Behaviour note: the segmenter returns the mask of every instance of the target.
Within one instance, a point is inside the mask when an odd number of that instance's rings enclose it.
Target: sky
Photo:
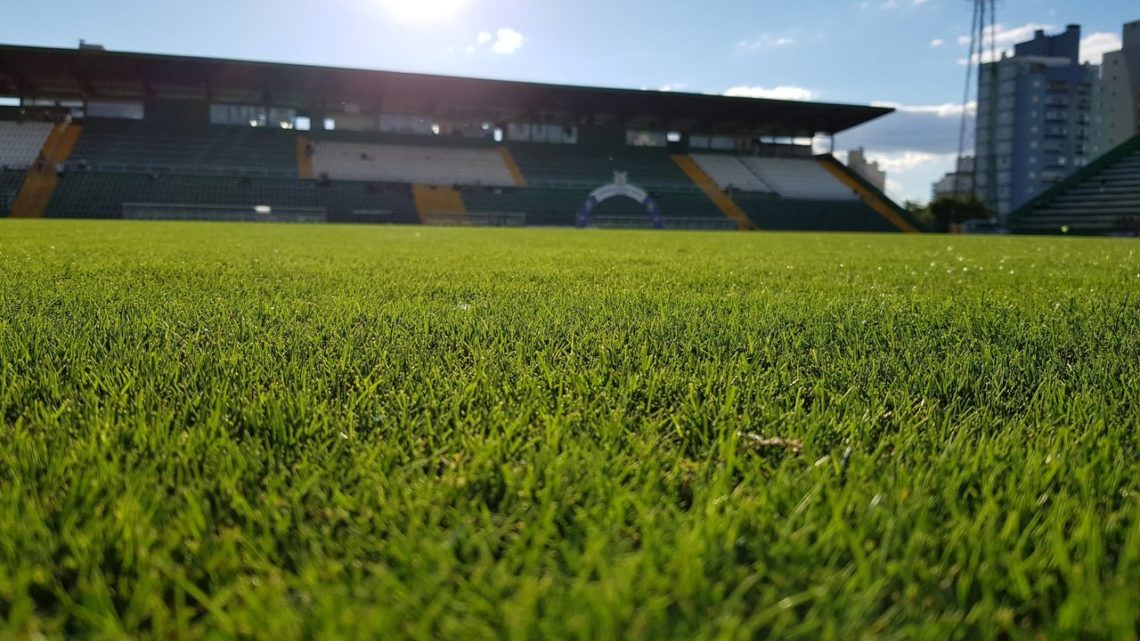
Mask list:
[[[888,171],[888,192],[897,199],[928,200],[932,183],[954,165],[962,110],[971,4],[968,0],[630,0],[384,0],[200,0],[174,3],[132,0],[10,0],[0,13],[0,43],[73,48],[82,38],[114,50],[245,59],[584,85],[888,105],[898,112],[838,136],[836,151],[861,146]],[[1105,52],[1119,49],[1122,23],[1140,19],[1140,4],[1135,0],[998,0],[998,40],[1004,48],[1031,37],[1037,27],[1054,33],[1070,23],[1083,25],[1082,57],[1095,64]]]

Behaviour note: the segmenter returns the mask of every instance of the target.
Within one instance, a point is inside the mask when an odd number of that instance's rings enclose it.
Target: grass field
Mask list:
[[[0,220],[0,639],[584,639],[1136,639],[1140,625],[1140,243],[1073,239],[553,231]]]

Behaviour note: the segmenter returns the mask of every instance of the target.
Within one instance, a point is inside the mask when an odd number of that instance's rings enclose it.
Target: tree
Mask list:
[[[903,208],[917,219],[927,226],[931,225],[934,221],[931,213],[929,207],[916,200],[907,199],[903,204]]]
[[[929,207],[931,213],[934,219],[939,225],[947,227],[951,225],[961,224],[969,220],[986,219],[992,218],[992,214],[983,202],[974,195],[962,195],[958,196],[942,196],[934,200]]]

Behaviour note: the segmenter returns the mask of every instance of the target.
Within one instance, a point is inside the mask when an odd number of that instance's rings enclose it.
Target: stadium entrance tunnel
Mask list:
[[[576,226],[581,229],[588,226],[592,216],[598,205],[612,198],[624,197],[629,198],[639,203],[645,209],[650,223],[654,229],[664,229],[664,223],[660,208],[654,199],[643,190],[632,185],[625,184],[620,179],[613,184],[604,186],[591,193],[576,215]]]

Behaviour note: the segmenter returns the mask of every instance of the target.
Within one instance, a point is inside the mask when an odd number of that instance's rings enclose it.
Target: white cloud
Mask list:
[[[967,117],[967,154],[972,151],[976,105],[972,103],[964,107],[954,103],[919,105],[911,105],[888,101],[879,101],[872,104],[894,108],[896,112],[838,135],[835,142],[837,149],[865,148],[869,159],[880,163],[889,176],[888,195],[899,201],[910,199],[924,202],[930,199],[931,185],[955,166],[963,112]]]
[[[922,6],[927,4],[929,0],[883,0],[877,4],[867,1],[860,3],[860,9],[866,10],[875,7],[881,10],[893,10],[905,6]]]
[[[951,103],[946,103],[939,105],[904,105],[899,103],[884,101],[876,101],[871,104],[877,107],[885,107],[894,109],[898,112],[913,114],[922,114],[931,115],[941,118],[951,118],[960,119],[965,110],[971,115],[976,115],[977,103],[972,101],[966,105]]]
[[[1098,65],[1102,63],[1104,54],[1122,49],[1123,45],[1121,38],[1116,33],[1098,32],[1087,35],[1082,39],[1080,45],[1081,62],[1085,62]]]
[[[930,41],[930,47],[935,48],[941,47],[945,44],[945,40],[940,38],[937,38]]]
[[[724,92],[724,95],[732,97],[764,98],[769,99],[807,101],[815,99],[819,95],[815,91],[801,87],[791,86],[778,86],[771,88],[767,88],[760,86],[734,86]]]
[[[793,37],[784,35],[775,35],[766,33],[753,40],[742,40],[737,43],[737,50],[743,52],[750,52],[764,49],[785,47],[794,45],[796,41]]]
[[[513,54],[525,44],[526,38],[519,32],[509,28],[500,28],[496,33],[496,39],[491,47],[492,51],[498,54],[509,55]]]
[[[1007,28],[1001,24],[997,24],[994,28],[986,27],[983,38],[988,45],[992,38],[999,48],[1011,46],[1015,44],[1033,39],[1035,32],[1039,30],[1049,32],[1057,29],[1052,25],[1031,22],[1017,27]],[[970,45],[971,37],[967,35],[958,36],[957,42],[961,45]]]
[[[1007,29],[999,23],[993,31],[987,27],[985,34],[984,51],[981,55],[975,54],[973,60],[976,64],[979,59],[984,62],[990,62],[1001,58],[1002,54],[1013,54],[1014,45],[1032,40],[1037,30],[1041,30],[1050,33],[1058,29],[1053,25],[1038,23],[1028,23],[1017,27]],[[1121,49],[1124,44],[1116,33],[1098,32],[1083,37],[1080,43],[1081,61],[1099,65],[1105,53]],[[970,44],[970,36],[959,36],[957,40],[959,45],[966,46]],[[990,51],[991,35],[996,43],[996,54]],[[957,61],[962,65],[966,64],[966,58]]]
[[[972,143],[976,105],[972,103],[964,109],[960,104],[949,103],[938,105],[909,105],[886,101],[877,101],[873,105],[894,108],[896,112],[842,133],[837,138],[837,144],[847,148],[860,147],[887,152],[900,152],[914,150],[934,154],[956,153],[958,149],[963,110],[967,117],[967,144]]]
[[[685,91],[688,87],[687,83],[680,82],[675,83],[668,83],[659,87],[658,91],[664,92]]]
[[[888,173],[886,193],[899,204],[906,200],[926,202],[931,198],[931,186],[956,166],[957,153],[931,153],[915,150],[889,152],[867,149],[865,153],[868,160],[879,164],[881,169]]]
[[[1032,40],[1036,31],[1042,30],[1048,33],[1057,30],[1053,25],[1037,23],[1030,23],[1007,30],[1003,25],[997,25],[996,30],[986,29],[984,50],[981,55],[975,54],[972,60],[976,65],[978,61],[991,62],[1001,58],[1003,54],[1012,54],[1016,44]],[[1080,59],[1081,63],[1101,64],[1104,53],[1120,50],[1124,46],[1118,34],[1107,32],[1096,32],[1082,37],[1080,44]],[[970,44],[970,36],[959,36],[957,41],[959,45],[966,46]],[[990,50],[990,34],[994,34],[996,45],[996,53]],[[967,62],[967,58],[960,58],[957,63],[964,66]]]
[[[529,40],[514,29],[504,27],[499,29],[493,34],[487,31],[480,31],[475,38],[475,44],[468,45],[465,49],[466,53],[471,54],[488,46],[493,53],[504,55],[510,55],[515,53]]]
[[[866,151],[867,159],[879,163],[882,169],[890,173],[904,173],[927,165],[951,162],[957,157],[957,153],[931,153],[914,150],[907,150],[899,152],[888,152]]]
[[[1005,54],[1012,54],[1014,46],[1019,43],[1032,40],[1037,30],[1050,32],[1056,29],[1053,25],[1032,22],[1017,27],[1007,28],[1001,24],[986,28],[983,35],[982,52],[973,54],[972,60],[975,65],[980,61],[984,63],[993,62],[1000,59]],[[970,46],[971,36],[958,36],[957,43],[962,46]],[[958,63],[964,66],[967,62],[967,58],[959,58]]]
[[[886,193],[901,204],[906,200],[905,195],[906,190],[902,183],[894,179],[888,177],[886,181]]]

